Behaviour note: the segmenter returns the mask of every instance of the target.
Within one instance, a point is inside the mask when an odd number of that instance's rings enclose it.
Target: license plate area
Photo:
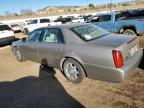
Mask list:
[[[135,45],[134,46],[130,48],[129,52],[129,56],[133,56],[138,50],[138,47],[139,46]]]

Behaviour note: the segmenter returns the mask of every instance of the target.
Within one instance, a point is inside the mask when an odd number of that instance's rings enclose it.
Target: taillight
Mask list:
[[[113,57],[113,58],[116,68],[120,68],[124,65],[123,60],[122,54],[121,51],[114,50],[112,51]]]

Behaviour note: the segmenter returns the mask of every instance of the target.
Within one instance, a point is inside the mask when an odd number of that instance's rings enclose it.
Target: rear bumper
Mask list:
[[[85,69],[87,73],[88,77],[92,78],[93,79],[106,81],[113,82],[122,82],[127,79],[128,79],[129,75],[133,73],[140,63],[142,58],[143,52],[141,49],[136,55],[132,57],[130,61],[126,64],[125,65],[124,67],[118,69],[116,68],[106,67],[100,66],[88,65],[84,65],[86,66]]]
[[[15,40],[15,36],[12,36],[8,37],[0,38],[0,44],[8,44],[14,41]]]
[[[141,61],[143,54],[143,50],[140,50],[130,61],[127,65],[126,63],[126,67],[125,65],[121,70],[122,74],[123,72],[123,76],[122,80],[126,80],[130,74],[132,74],[134,71],[139,65]]]

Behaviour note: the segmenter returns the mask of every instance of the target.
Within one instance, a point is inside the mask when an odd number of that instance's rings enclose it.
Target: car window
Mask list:
[[[139,11],[134,14],[136,16],[134,17],[139,17],[144,16],[144,10],[141,10]]]
[[[115,15],[115,19],[116,21],[125,19],[126,17],[122,14],[120,13]]]
[[[48,19],[40,19],[40,23],[49,23],[51,21]]]
[[[55,29],[51,28],[53,29],[45,29],[45,32],[43,36],[43,40],[41,41],[48,43],[64,43],[64,41],[62,33],[60,29]]]
[[[111,33],[109,33],[109,32],[95,25],[91,24],[87,25],[86,25],[78,27],[71,28],[72,31],[79,36],[79,37],[85,41],[89,41],[100,37],[105,36]]]
[[[0,31],[7,30],[11,30],[11,28],[7,25],[0,25]]]
[[[101,22],[110,21],[111,19],[111,15],[103,15],[99,17],[99,22]]]
[[[36,19],[32,20],[30,20],[29,24],[37,24],[38,22],[38,20]]]
[[[27,38],[28,41],[33,41],[31,42],[38,41],[39,41],[39,39],[42,33],[42,29],[38,29],[40,30],[36,30],[31,33]]]

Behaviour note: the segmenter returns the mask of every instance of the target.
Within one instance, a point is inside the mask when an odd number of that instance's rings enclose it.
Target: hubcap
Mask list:
[[[79,78],[79,73],[78,69],[76,65],[71,63],[68,63],[66,66],[65,72],[66,70],[66,74],[71,80],[75,80]]]

